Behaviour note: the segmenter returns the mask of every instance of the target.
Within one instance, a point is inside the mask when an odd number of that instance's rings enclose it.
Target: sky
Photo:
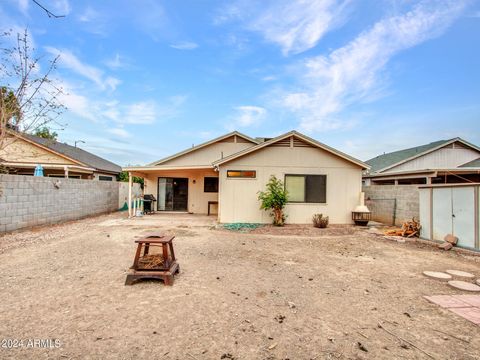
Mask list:
[[[427,1],[419,0],[268,0],[196,1],[114,0],[97,1],[71,0],[38,0],[42,5],[61,18],[51,18],[31,0],[0,0],[0,30],[17,32],[27,28],[35,54],[47,62],[59,54],[58,66],[52,77],[65,89],[61,101],[68,108],[52,128],[59,133],[59,140],[71,144],[82,139],[81,147],[121,165],[137,165],[146,164],[235,130],[253,137],[273,137],[291,130],[299,131],[362,160],[387,152],[449,138],[460,137],[480,146],[480,1],[456,0]]]

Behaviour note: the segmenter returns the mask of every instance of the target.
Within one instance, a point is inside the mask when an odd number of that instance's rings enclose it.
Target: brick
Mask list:
[[[439,243],[438,248],[446,251],[451,249],[453,246],[452,244],[448,242],[445,242],[440,244]]]
[[[458,241],[458,237],[455,236],[451,234],[449,234],[444,237],[444,241],[445,241],[453,245],[456,245]]]

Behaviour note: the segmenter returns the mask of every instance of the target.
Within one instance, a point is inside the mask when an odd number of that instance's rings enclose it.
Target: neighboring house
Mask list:
[[[111,162],[79,148],[55,141],[28,134],[10,132],[9,137],[5,139],[5,146],[0,151],[0,165],[7,169],[9,173],[21,175],[33,175],[36,165],[42,165],[44,176],[51,177],[63,177],[110,181],[116,181],[118,175],[121,171],[121,167]]]
[[[460,138],[455,138],[448,140],[442,140],[416,147],[393,152],[381,155],[365,162],[371,166],[370,170],[364,172],[363,181],[365,185],[396,185],[454,183],[480,182],[480,148]]]
[[[368,165],[350,156],[295,131],[270,139],[260,138],[254,139],[235,131],[146,166],[124,168],[132,176],[144,177],[145,183],[145,193],[154,195],[157,200],[156,211],[187,211],[192,213],[207,214],[210,210],[217,213],[220,222],[227,223],[239,222],[258,223],[270,223],[271,219],[267,212],[259,209],[258,192],[264,190],[271,175],[275,175],[283,181],[289,194],[289,202],[285,209],[288,223],[310,223],[313,214],[322,213],[330,217],[330,222],[342,224],[351,223],[351,212],[358,204],[361,187],[362,170],[367,169]]]

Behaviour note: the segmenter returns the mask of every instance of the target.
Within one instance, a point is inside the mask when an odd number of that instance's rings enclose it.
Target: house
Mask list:
[[[110,181],[116,181],[118,176],[121,171],[121,167],[109,161],[77,147],[71,146],[57,141],[28,134],[10,131],[8,136],[4,141],[5,145],[0,151],[0,165],[12,174],[25,175],[33,175],[37,165],[42,165],[44,176],[51,177],[62,177]]]
[[[384,154],[371,159],[365,162],[372,168],[364,172],[363,181],[364,185],[399,185],[453,183],[480,182],[480,148],[458,137],[447,140],[441,140],[424,145]]]
[[[271,139],[259,138],[255,139],[235,131],[145,166],[124,168],[130,175],[144,177],[145,193],[154,195],[157,200],[156,211],[182,211],[201,214],[216,213],[220,222],[225,223],[243,222],[254,223],[271,223],[271,218],[265,211],[261,211],[257,193],[264,189],[271,175],[275,175],[283,181],[289,194],[289,202],[286,207],[287,223],[310,223],[313,214],[322,213],[329,216],[332,223],[346,224],[351,222],[351,212],[358,204],[361,187],[362,170],[368,169],[368,165],[348,155],[295,131],[290,132]]]

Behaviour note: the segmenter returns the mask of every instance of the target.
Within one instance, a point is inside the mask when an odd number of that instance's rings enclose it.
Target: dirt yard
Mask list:
[[[478,359],[480,352],[480,327],[423,299],[424,295],[459,294],[444,283],[425,278],[421,271],[455,269],[472,272],[480,276],[480,258],[454,252],[443,253],[427,245],[395,242],[365,231],[340,228],[324,232],[301,231],[297,236],[291,227],[271,234],[266,229],[243,233],[214,229],[212,218],[198,216],[165,214],[130,220],[124,218],[125,214],[113,214],[62,225],[0,236],[0,333],[2,339],[58,339],[60,347],[47,349],[35,347],[0,348],[0,358],[5,359],[284,359]],[[134,256],[134,238],[151,231],[175,233],[175,250],[182,269],[172,288],[152,280],[124,287],[125,276]]]

